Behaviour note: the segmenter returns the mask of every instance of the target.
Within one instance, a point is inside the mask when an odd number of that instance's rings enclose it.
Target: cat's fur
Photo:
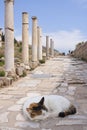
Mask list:
[[[32,120],[41,120],[45,119],[49,117],[54,117],[58,116],[60,117],[64,117],[71,114],[75,114],[76,112],[76,108],[71,104],[69,100],[64,97],[56,95],[44,95],[46,96],[41,96],[32,98],[27,100],[24,105],[23,107],[23,111],[26,116],[27,116]]]

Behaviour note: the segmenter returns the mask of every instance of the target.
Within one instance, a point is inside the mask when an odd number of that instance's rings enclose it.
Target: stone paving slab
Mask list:
[[[19,80],[13,84],[12,85],[12,86],[0,89],[0,130],[87,130],[87,63],[70,57],[58,57],[49,60],[44,64],[38,67],[33,71],[30,72],[26,77]],[[45,120],[37,122],[33,121],[28,120],[30,119],[25,118],[22,111],[22,107],[25,101],[29,98],[35,96],[42,95],[45,94],[56,94],[61,95],[66,97],[70,100],[75,104],[77,108],[77,112],[75,115],[71,115],[64,118],[57,118],[57,117],[49,119],[49,118]]]

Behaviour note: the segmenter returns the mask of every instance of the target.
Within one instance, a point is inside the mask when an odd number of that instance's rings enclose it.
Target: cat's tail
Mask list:
[[[58,116],[60,117],[64,117],[68,115],[71,115],[76,113],[76,109],[75,106],[71,105],[68,110],[64,111],[65,112],[60,112]]]

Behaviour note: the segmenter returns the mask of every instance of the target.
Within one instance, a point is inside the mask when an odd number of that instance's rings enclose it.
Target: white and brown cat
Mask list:
[[[75,109],[74,105],[72,105],[70,101],[64,97],[56,95],[44,95],[46,96],[41,96],[28,99],[24,104],[23,109],[24,114],[30,119],[33,120],[41,120],[45,119],[49,117],[56,117],[56,116],[60,117],[64,117],[71,114],[75,114],[76,112],[76,107]]]

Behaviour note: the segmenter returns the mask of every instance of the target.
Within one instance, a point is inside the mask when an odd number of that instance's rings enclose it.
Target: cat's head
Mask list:
[[[31,103],[29,106],[29,108],[26,108],[26,110],[28,113],[31,119],[36,118],[38,116],[42,115],[43,113],[43,111],[48,111],[48,110],[44,104],[44,97],[42,97],[40,101],[37,103]]]

